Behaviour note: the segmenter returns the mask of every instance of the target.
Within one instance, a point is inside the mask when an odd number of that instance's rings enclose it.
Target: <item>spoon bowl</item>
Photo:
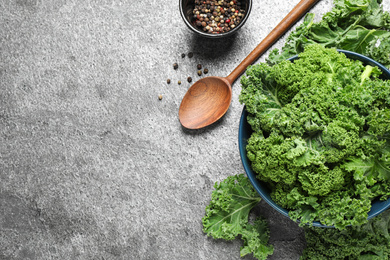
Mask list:
[[[231,87],[235,81],[241,74],[245,72],[246,68],[255,61],[276,41],[312,7],[318,0],[301,0],[289,13],[267,36],[227,77],[207,77],[200,80],[191,86],[183,98],[179,110],[179,120],[184,127],[191,129],[197,129],[205,127],[213,123],[222,117],[229,108],[232,97],[232,92]]]
[[[232,97],[232,92],[231,83],[226,78],[210,76],[211,77],[206,77],[198,81],[190,87],[184,97],[179,109],[179,120],[183,126],[189,129],[198,129],[209,125],[220,119],[227,111],[230,105]]]

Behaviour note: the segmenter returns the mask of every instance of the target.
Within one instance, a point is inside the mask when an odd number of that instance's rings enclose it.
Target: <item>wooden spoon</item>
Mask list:
[[[239,76],[245,72],[246,68],[254,62],[276,41],[294,24],[319,0],[301,0],[290,12],[270,33],[227,77],[216,77],[212,76],[201,79],[192,85],[184,96],[179,109],[179,120],[184,127],[190,129],[199,129],[209,125],[220,119],[226,112],[230,105],[232,97],[232,85]]]

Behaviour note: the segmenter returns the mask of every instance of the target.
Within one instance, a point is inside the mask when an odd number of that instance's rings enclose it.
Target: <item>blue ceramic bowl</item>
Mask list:
[[[242,113],[240,121],[239,130],[239,149],[242,162],[246,173],[251,182],[255,189],[264,200],[276,210],[284,216],[289,217],[289,210],[283,208],[277,204],[271,199],[270,195],[270,191],[266,184],[256,178],[256,173],[252,171],[251,163],[247,157],[246,147],[247,141],[253,132],[250,125],[248,124],[247,119],[248,113],[244,106]],[[343,50],[337,50],[340,52],[344,53],[348,58],[362,61],[366,65],[377,66],[382,72],[381,78],[386,79],[390,79],[390,71],[384,66],[368,57],[362,55],[357,53]],[[371,209],[368,215],[368,220],[378,215],[390,207],[390,199],[384,201],[373,201]],[[313,222],[313,226],[320,227],[331,227],[322,224],[319,222]],[[296,60],[299,56],[293,56],[288,60],[292,61]]]

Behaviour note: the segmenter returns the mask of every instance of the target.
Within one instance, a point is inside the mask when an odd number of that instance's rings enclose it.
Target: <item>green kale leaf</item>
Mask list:
[[[215,183],[210,203],[206,208],[206,215],[202,218],[203,230],[208,236],[218,239],[232,240],[239,236],[243,239],[244,244],[240,251],[240,255],[244,256],[251,253],[258,259],[265,259],[273,253],[273,247],[268,245],[269,237],[269,231],[267,223],[262,217],[258,216],[254,223],[249,223],[249,214],[252,208],[256,206],[261,200],[259,196],[251,184],[248,178],[243,174],[239,174],[228,177],[220,183]]]
[[[361,226],[351,226],[342,231],[336,229],[326,228],[305,227],[305,235],[307,246],[304,250],[300,260],[313,259],[356,259],[360,260],[369,259],[381,260],[390,258],[390,237],[389,233],[390,229],[390,211],[388,210],[380,215],[372,219],[367,223]]]
[[[257,217],[253,224],[248,224],[245,229],[242,230],[241,238],[242,238],[244,242],[244,246],[240,250],[240,256],[243,257],[247,255],[252,253],[255,258],[259,259],[267,259],[268,256],[273,254],[273,247],[268,244],[270,234],[269,233],[268,225],[265,219],[261,217]]]
[[[328,48],[332,47],[357,52],[370,57],[388,67],[390,67],[390,14],[384,10],[381,4],[382,0],[335,0],[333,9],[324,15],[321,21],[317,23],[314,22],[314,14],[307,14],[302,24],[297,27],[286,39],[286,43],[280,53],[278,49],[272,50],[267,61],[271,64],[276,64],[294,55],[301,53],[307,45],[316,43]]]

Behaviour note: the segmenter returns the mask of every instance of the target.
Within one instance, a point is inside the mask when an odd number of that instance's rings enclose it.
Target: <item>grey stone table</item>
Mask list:
[[[0,259],[233,259],[239,259],[240,240],[229,242],[208,238],[202,231],[201,221],[215,182],[234,174],[243,173],[237,142],[239,118],[243,107],[238,101],[240,90],[239,80],[234,84],[232,104],[227,114],[213,126],[197,131],[189,131],[182,128],[177,115],[181,99],[190,85],[186,80],[189,75],[194,81],[198,79],[196,65],[200,63],[209,69],[209,75],[227,76],[300,0],[255,0],[250,18],[240,32],[228,40],[214,41],[196,37],[182,22],[178,8],[178,1],[68,0],[2,0],[0,6]],[[302,231],[295,223],[280,215],[263,202],[254,211],[265,216],[269,221],[275,253],[270,259],[297,259],[305,245]],[[311,10],[319,18],[333,6],[331,0],[322,0]],[[180,54],[193,52],[195,56],[182,58]],[[285,37],[273,47],[282,47]],[[175,71],[172,66],[176,61],[180,67]],[[258,62],[265,61],[266,53]],[[165,83],[170,77],[172,84]],[[243,259],[254,259],[249,255]]]

